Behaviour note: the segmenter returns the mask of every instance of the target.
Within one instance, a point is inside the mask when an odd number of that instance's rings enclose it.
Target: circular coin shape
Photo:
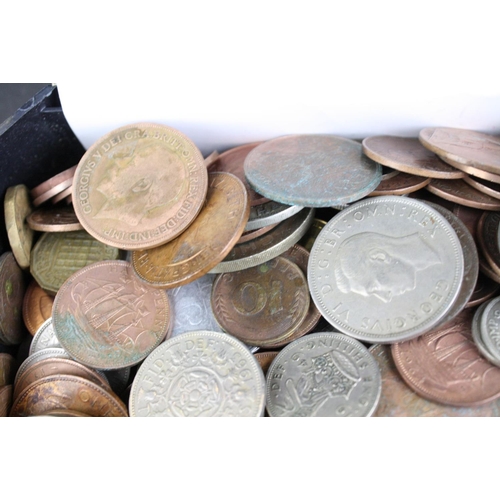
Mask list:
[[[486,333],[481,331],[481,325],[484,311],[488,304],[489,303],[483,303],[476,310],[473,317],[471,330],[472,332],[472,339],[481,355],[488,361],[494,365],[499,366],[500,364],[500,359],[495,358],[493,354],[489,350],[487,346],[484,341],[483,334]]]
[[[201,152],[185,135],[170,127],[148,123],[141,123],[117,128],[101,138],[89,148],[78,164],[73,184],[73,202],[77,216],[84,228],[97,239],[109,245],[128,250],[151,248],[172,240],[184,231],[197,216],[205,200],[207,189],[207,172]]]
[[[277,138],[267,141],[253,149],[247,156],[244,163],[244,171],[248,182],[255,190],[268,198],[285,204],[309,207],[329,207],[359,200],[372,191],[381,181],[382,167],[363,154],[361,144],[353,140],[331,135],[292,135]]]
[[[55,334],[53,326],[52,317],[50,317],[43,323],[33,337],[30,345],[29,352],[30,357],[34,353],[43,349],[52,348],[62,348]]]
[[[300,326],[308,313],[310,300],[307,284],[304,274],[296,264],[281,256],[262,264],[242,271],[221,274],[214,281],[211,300],[215,318],[224,330],[249,345],[259,346],[274,345],[290,337]]]
[[[377,406],[381,391],[381,378],[377,363],[366,347],[358,341],[340,333],[322,332],[308,335],[291,343],[281,350],[269,367],[266,379],[266,409],[271,417],[367,417],[372,415]]]
[[[462,179],[468,184],[477,190],[482,192],[497,199],[500,199],[500,184],[496,183],[471,176],[466,176]]]
[[[357,202],[333,217],[321,232],[312,248],[308,266],[308,280],[312,298],[322,314],[336,329],[358,339],[373,343],[392,343],[421,335],[439,323],[453,305],[462,283],[464,266],[462,249],[456,233],[443,216],[424,202],[396,196],[386,196]]]
[[[122,261],[106,261],[89,265],[74,274],[64,283],[55,297],[52,318],[57,338],[65,350],[76,360],[89,367],[105,370],[119,369],[139,363],[164,340],[170,325],[171,318],[168,297],[164,291],[155,289],[142,283],[136,276],[130,263]]]
[[[25,293],[23,301],[23,318],[26,326],[31,335],[34,335],[45,321],[51,317],[52,313],[52,308],[54,297],[43,290],[34,279],[32,280]]]
[[[129,402],[130,417],[150,416],[187,417],[259,417],[263,415],[265,399],[264,389],[265,381],[262,370],[254,357],[245,345],[233,337],[224,333],[205,331],[196,331],[181,334],[166,341],[152,352],[141,365],[132,384]]]
[[[492,280],[485,275],[481,272],[479,272],[477,281],[475,289],[468,302],[466,307],[474,307],[482,304],[486,302],[490,299],[497,295],[500,287],[500,284]]]
[[[500,363],[500,297],[496,297],[488,302],[485,307],[480,322],[480,334],[486,348],[491,354],[493,358],[497,360],[494,364],[499,365]]]
[[[74,209],[72,205],[64,205],[62,206],[46,207],[35,210],[27,217],[27,222],[30,228],[37,231],[46,232],[61,232],[82,230],[83,228],[75,214]]]

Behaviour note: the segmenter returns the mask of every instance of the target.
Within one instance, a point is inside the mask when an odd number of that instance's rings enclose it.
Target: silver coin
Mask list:
[[[185,332],[167,340],[153,351],[140,366],[132,385],[129,402],[129,410],[130,416],[206,417],[211,416],[235,416],[258,417],[263,416],[265,400],[265,379],[260,365],[243,343],[228,334],[208,331]]]
[[[484,342],[483,337],[481,333],[481,322],[483,315],[485,309],[489,302],[485,302],[478,307],[474,314],[471,327],[472,339],[481,355],[488,361],[494,365],[500,366],[500,360],[497,360],[490,352]]]
[[[57,358],[74,359],[62,348],[51,347],[40,350],[29,356],[23,362],[20,366],[16,374],[14,382],[14,386],[15,386],[21,375],[31,366],[35,363],[42,360],[50,358]]]
[[[29,352],[29,356],[43,349],[49,348],[51,347],[62,348],[62,347],[57,338],[53,326],[52,317],[50,317],[41,325],[33,337],[31,342]]]
[[[259,229],[266,226],[281,222],[301,211],[305,207],[294,205],[287,205],[275,201],[271,201],[250,208],[250,215],[244,231],[249,231]]]
[[[289,344],[276,356],[267,372],[266,393],[266,408],[270,416],[275,417],[295,416],[300,417],[367,417],[372,415],[377,407],[381,392],[381,377],[378,365],[374,358],[362,343],[341,333],[325,332],[307,335]]]
[[[355,338],[372,343],[393,343],[417,337],[439,323],[449,311],[456,299],[462,283],[464,270],[463,255],[459,239],[452,227],[440,213],[421,201],[397,196],[383,196],[358,202],[333,217],[320,233],[312,247],[308,268],[308,279],[312,298],[323,316],[337,329]]]
[[[485,303],[484,311],[481,316],[479,327],[481,339],[484,344],[486,349],[490,354],[492,358],[496,360],[496,365],[500,364],[500,297],[497,297]]]

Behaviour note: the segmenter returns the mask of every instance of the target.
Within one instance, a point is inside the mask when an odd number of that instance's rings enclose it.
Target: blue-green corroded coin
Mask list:
[[[361,143],[349,139],[331,135],[311,135],[282,136],[265,142],[253,149],[247,156],[244,163],[244,170],[247,181],[253,189],[267,198],[284,204],[308,207],[329,207],[349,203],[363,198],[375,189],[381,181],[383,167],[363,154]]]

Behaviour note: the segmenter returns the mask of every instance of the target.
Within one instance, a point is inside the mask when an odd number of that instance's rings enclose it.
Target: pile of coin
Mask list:
[[[495,137],[470,131],[440,128],[422,129],[419,138],[367,137],[362,143],[333,135],[292,135],[239,146],[204,159],[194,143],[177,130],[162,125],[142,123],[121,127],[100,138],[73,168],[29,191],[24,185],[8,189],[4,205],[12,252],[2,257],[11,280],[1,278],[10,306],[2,315],[17,323],[17,329],[0,326],[0,341],[6,346],[29,345],[29,354],[20,363],[7,412],[12,416],[43,415],[94,416],[348,416],[499,414],[500,370],[495,362],[495,298],[500,286],[500,248],[498,228],[500,205],[494,183],[500,181],[499,144]],[[494,333],[486,342],[483,323]],[[24,340],[22,319],[31,336]]]

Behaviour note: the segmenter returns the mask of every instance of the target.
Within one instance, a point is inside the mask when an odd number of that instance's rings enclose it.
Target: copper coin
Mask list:
[[[62,417],[89,417],[91,416],[75,410],[63,409],[55,409],[53,410],[49,410],[39,415],[39,416]]]
[[[60,232],[82,230],[83,228],[78,219],[72,206],[59,206],[55,207],[51,207],[41,208],[34,211],[27,217],[27,222],[30,228],[37,231],[46,232]]]
[[[57,195],[68,189],[72,187],[73,182],[73,178],[64,181],[60,183],[36,198],[33,199],[33,205],[36,207],[53,198]]]
[[[136,364],[142,360],[163,341],[170,326],[171,319],[169,301],[166,293],[144,284],[137,278],[130,263],[122,261],[105,261],[89,265],[72,275],[61,287],[55,298],[52,317],[57,338],[65,350],[76,360],[89,367],[106,370],[118,369]]]
[[[63,171],[37,186],[30,191],[31,198],[37,198],[53,188],[57,186],[62,183],[72,179],[76,170],[77,166],[76,165]]]
[[[204,158],[204,163],[207,169],[217,160],[220,155],[219,155],[218,151],[214,150],[214,151]]]
[[[280,351],[267,351],[265,352],[258,352],[254,353],[254,357],[256,358],[260,365],[263,371],[265,377],[267,374],[267,372],[272,362],[279,352]]]
[[[233,174],[221,172],[209,174],[209,184],[206,202],[199,215],[186,231],[173,240],[163,245],[150,249],[134,251],[132,255],[132,262],[134,270],[140,279],[152,286],[165,289],[172,288],[189,283],[204,275],[226,257],[242,234],[249,216],[250,208],[247,192],[242,182]]]
[[[477,306],[487,301],[497,295],[500,288],[500,283],[494,281],[489,278],[481,272],[479,272],[478,278],[475,289],[466,306],[466,308],[473,307]]]
[[[298,266],[290,261],[280,256],[263,264],[240,271],[220,274],[213,283],[211,301],[215,318],[224,330],[249,345],[263,346],[280,342],[293,334],[304,320],[309,309],[310,300],[306,278]]]
[[[471,176],[466,176],[462,179],[468,184],[474,188],[496,199],[500,199],[500,184],[478,178],[475,178]]]
[[[62,191],[57,195],[52,198],[51,201],[52,204],[56,204],[64,200],[68,206],[72,201],[72,184],[71,186]]]
[[[6,345],[16,345],[22,342],[25,333],[22,315],[22,307],[24,295],[26,287],[24,273],[18,265],[12,253],[13,252],[6,252],[0,256],[0,342]]]
[[[455,204],[455,205],[452,209],[453,213],[458,216],[460,220],[464,223],[470,232],[477,244],[477,228],[479,220],[483,214],[483,210],[459,204]]]
[[[50,295],[41,288],[35,280],[32,280],[27,289],[23,301],[23,318],[26,326],[31,335],[35,335],[35,334],[43,323],[52,316],[52,308],[54,297]]]
[[[462,178],[465,174],[441,160],[440,158],[423,146],[417,138],[412,138],[392,136],[372,136],[364,139],[362,143],[363,151],[368,157],[382,165],[388,166],[399,171],[418,176],[433,178],[455,179]]]
[[[494,198],[486,194],[481,192],[467,184],[463,179],[450,180],[432,179],[430,183],[425,188],[431,192],[448,200],[471,207],[486,210],[500,210],[500,200]]]
[[[467,165],[461,164],[449,158],[439,157],[445,162],[469,175],[489,181],[496,183],[500,183],[500,175],[485,171],[478,168],[472,167]]]
[[[15,371],[17,367],[17,363],[14,357],[7,353],[0,353],[0,386],[12,384],[14,380]]]
[[[152,248],[174,239],[192,223],[201,209],[207,193],[207,172],[202,155],[193,142],[180,132],[170,127],[148,123],[141,123],[118,128],[102,137],[89,148],[78,164],[73,185],[73,202],[78,218],[86,230],[97,239],[109,245],[128,250]]]
[[[244,232],[240,238],[236,243],[237,244],[245,243],[265,234],[277,226],[278,222],[270,225],[261,228]]]
[[[500,174],[500,140],[494,136],[470,130],[456,128],[440,127],[429,127],[421,130],[419,134],[419,138],[423,145],[440,156],[456,162],[491,172],[496,174]]]
[[[244,184],[248,192],[251,206],[256,206],[268,202],[269,200],[255,191],[247,182],[244,172],[244,162],[249,152],[262,142],[253,142],[255,143],[246,144],[232,148],[220,154],[216,160],[210,164],[207,168],[209,172],[228,172],[238,177]]]
[[[485,258],[481,259],[480,259],[479,263],[480,267],[480,271],[484,274],[490,279],[500,284],[500,275],[499,275],[492,270]],[[480,257],[482,257],[482,253],[480,253]]]
[[[42,360],[50,358],[58,358],[71,359],[70,355],[61,347],[49,347],[36,352],[26,357],[19,367],[15,375],[14,382],[14,386],[16,386],[18,381],[26,370],[36,363]]]
[[[399,373],[412,390],[423,397],[439,403],[457,406],[472,406],[485,404],[500,397],[500,368],[494,366],[482,357],[472,339],[472,321],[475,310],[465,309],[454,320],[443,327],[426,333],[415,339],[392,345],[392,355]]]
[[[500,276],[500,251],[499,240],[500,214],[497,212],[485,212],[479,220],[478,224],[477,233],[478,243],[481,249],[482,254],[487,261],[489,266],[496,274]]]
[[[125,405],[117,396],[84,378],[68,375],[52,375],[37,380],[31,384],[15,399],[10,413],[10,417],[18,417],[40,415],[52,410],[73,410],[96,417],[127,417],[128,413]]]
[[[7,417],[10,411],[12,403],[12,395],[13,389],[12,385],[5,385],[0,387],[0,417]]]
[[[399,173],[399,171],[389,167],[382,165],[382,172],[381,181],[389,179],[395,176]]]
[[[366,195],[370,197],[388,195],[400,195],[412,193],[428,185],[430,181],[430,178],[426,178],[402,172],[397,175],[387,180],[383,180],[372,192]]]

